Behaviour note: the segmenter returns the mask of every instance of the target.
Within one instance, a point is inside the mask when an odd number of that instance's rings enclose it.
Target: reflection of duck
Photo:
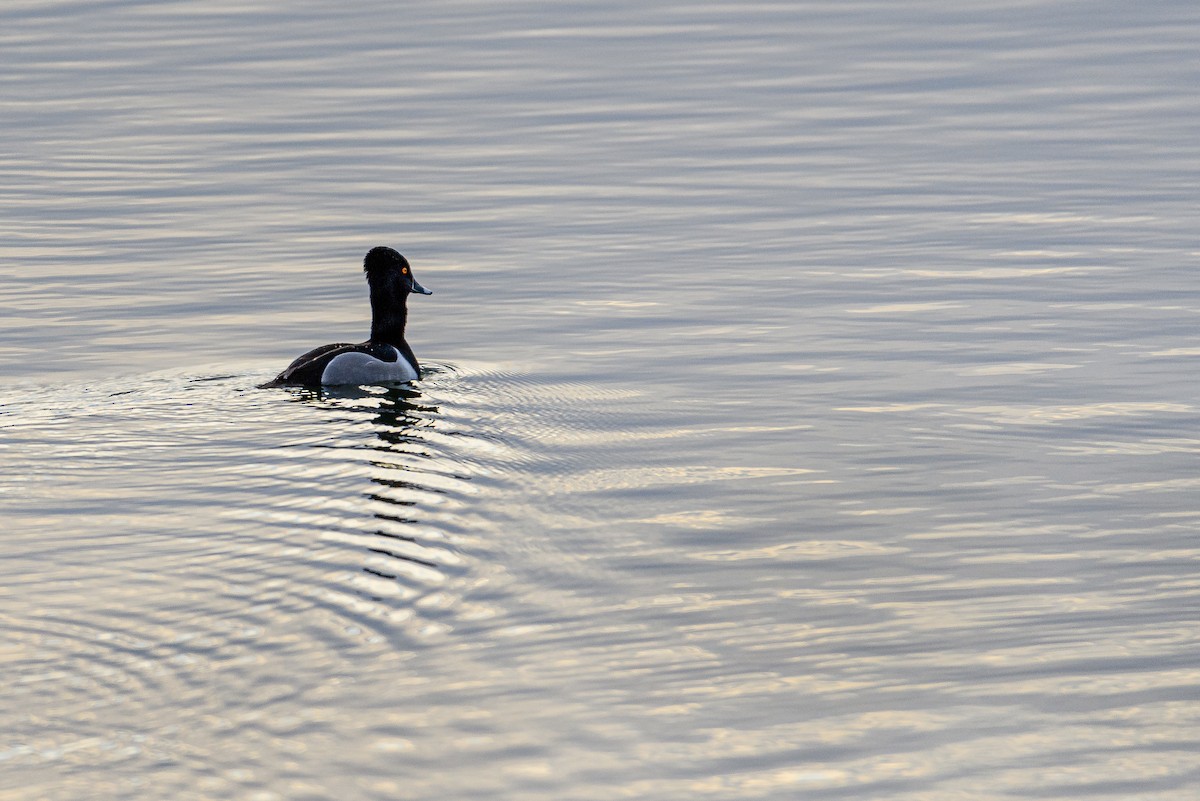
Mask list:
[[[359,415],[373,415],[370,421],[376,425],[375,433],[381,444],[373,446],[373,450],[405,454],[415,452],[406,447],[423,441],[414,431],[417,427],[431,420],[439,412],[438,407],[421,403],[422,393],[411,385],[390,384],[381,386],[319,386],[293,389],[294,401],[326,410],[349,411]]]
[[[413,515],[413,493],[443,493],[440,489],[428,486],[420,481],[420,471],[412,469],[408,458],[398,459],[391,457],[425,456],[425,441],[418,432],[420,424],[437,415],[438,407],[420,404],[421,393],[408,386],[383,387],[373,420],[380,443],[373,448],[380,453],[371,459],[372,471],[371,482],[377,486],[366,497],[390,506],[390,510],[373,512],[375,536],[383,539],[366,548],[378,557],[373,565],[361,566],[364,572],[410,586],[425,585],[426,592],[443,583],[449,553],[408,533],[421,521]]]
[[[430,454],[423,432],[440,414],[437,406],[427,404],[421,392],[410,385],[380,386],[327,386],[293,389],[295,401],[333,412],[353,414],[355,423],[370,421],[375,436],[353,450],[368,461],[370,487],[362,490],[369,503],[369,515],[348,525],[370,555],[360,569],[366,574],[398,583],[391,591],[380,585],[359,585],[357,589],[376,602],[390,596],[412,597],[429,591],[445,582],[447,565],[458,562],[452,551],[419,535],[419,526],[425,525],[420,510],[422,494],[444,494],[444,490],[423,479],[425,475],[442,477],[453,474],[423,468]],[[467,476],[454,476],[468,481]]]
[[[433,294],[415,280],[410,265],[402,255],[389,247],[375,247],[368,252],[364,260],[364,268],[369,286],[372,311],[372,323],[369,341],[356,344],[337,343],[322,346],[301,355],[273,380],[261,386],[270,387],[290,385],[314,386],[325,385],[365,385],[392,382],[406,382],[421,378],[420,366],[404,336],[407,312],[407,298],[410,293]]]

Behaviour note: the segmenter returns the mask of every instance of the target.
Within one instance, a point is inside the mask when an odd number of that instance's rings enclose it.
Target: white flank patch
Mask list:
[[[321,383],[325,385],[354,385],[411,381],[418,378],[417,373],[404,357],[397,352],[396,362],[384,362],[368,354],[359,352],[351,352],[338,355],[329,362],[322,374]]]

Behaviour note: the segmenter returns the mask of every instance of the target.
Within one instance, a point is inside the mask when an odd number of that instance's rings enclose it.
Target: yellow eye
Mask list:
[[[402,274],[406,274],[408,273],[408,269],[409,268],[405,267],[403,268],[402,269]]]

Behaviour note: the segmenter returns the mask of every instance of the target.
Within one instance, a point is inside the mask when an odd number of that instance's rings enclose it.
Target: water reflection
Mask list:
[[[457,463],[454,454],[430,442],[430,434],[439,424],[440,408],[411,385],[305,388],[289,389],[293,402],[322,411],[338,436],[369,423],[371,435],[333,443],[341,458],[351,460],[346,472],[365,476],[367,483],[358,490],[360,501],[353,505],[353,515],[324,531],[322,542],[334,540],[359,551],[356,573],[345,578],[349,589],[373,606],[368,611],[386,620],[415,620],[413,606],[437,607],[442,618],[457,604],[457,593],[450,586],[466,576],[465,560],[453,541],[462,541],[440,524],[453,517],[470,474]],[[442,622],[441,629],[448,630],[450,623]]]
[[[1194,3],[470,3],[353,3],[331,16],[314,4],[9,2],[1,10],[5,86],[0,278],[0,632],[0,796],[6,801],[71,798],[606,799],[917,799],[1198,795],[1194,610],[1200,594],[1195,205]],[[488,363],[405,387],[298,394],[257,390],[299,343],[362,326],[364,292],[351,262],[364,246],[396,237],[451,290],[420,312],[418,352]],[[209,363],[208,375],[149,374]]]

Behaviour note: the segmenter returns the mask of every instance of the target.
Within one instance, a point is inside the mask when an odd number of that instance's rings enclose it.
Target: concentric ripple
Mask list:
[[[500,569],[490,558],[498,523],[475,502],[478,496],[507,492],[501,465],[512,448],[473,431],[470,408],[446,409],[422,392],[398,387],[348,391],[254,390],[255,377],[160,374],[139,381],[28,388],[7,393],[0,414],[6,464],[0,487],[8,509],[0,626],[6,632],[5,663],[19,680],[1,691],[9,708],[42,710],[0,741],[0,760],[34,798],[46,765],[120,766],[124,784],[107,788],[113,796],[132,790],[138,780],[188,796],[200,754],[192,750],[234,730],[249,762],[256,748],[293,754],[295,759],[265,784],[262,766],[233,767],[200,783],[201,793],[280,786],[281,776],[306,774],[304,753],[331,747],[332,719],[372,699],[345,697],[363,660],[402,681],[404,656],[460,626],[502,614],[486,591]],[[401,747],[402,738],[384,738],[379,748]]]

